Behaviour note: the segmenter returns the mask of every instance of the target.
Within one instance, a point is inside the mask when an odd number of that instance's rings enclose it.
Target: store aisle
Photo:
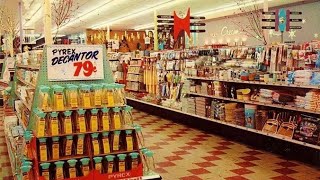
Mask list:
[[[320,169],[303,164],[299,162],[289,161],[278,156],[267,152],[256,150],[241,144],[224,139],[218,136],[210,135],[195,129],[191,129],[186,126],[174,123],[171,121],[154,116],[135,110],[133,113],[137,123],[143,127],[143,132],[146,139],[146,143],[147,147],[155,152],[156,170],[166,180],[176,180],[174,179],[191,180],[203,179],[218,180],[223,179],[232,180],[257,179],[262,180],[266,179],[281,180],[311,180],[320,179]]]
[[[13,113],[14,112],[10,109],[5,109],[1,107],[0,110],[0,180],[13,180],[11,172],[12,174],[11,166],[8,154],[7,147],[5,139],[4,126],[3,122],[4,116],[4,114],[8,115],[12,115]]]

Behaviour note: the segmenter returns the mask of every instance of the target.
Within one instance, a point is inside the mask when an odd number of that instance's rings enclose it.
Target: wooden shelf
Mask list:
[[[40,64],[39,66],[31,65],[27,65],[17,64],[16,67],[24,69],[33,70],[39,70],[40,68]]]
[[[233,80],[226,80],[214,78],[206,77],[196,77],[189,76],[185,77],[188,79],[201,80],[213,81],[230,82],[234,83],[249,84],[260,85],[269,86],[273,86],[290,87],[300,88],[315,89],[320,89],[320,84],[319,86],[313,85],[305,85],[291,84],[287,84],[284,82],[272,82],[268,83],[256,81],[251,81]]]
[[[223,100],[237,102],[247,104],[252,104],[256,105],[272,107],[276,108],[289,110],[302,112],[316,114],[320,114],[320,111],[309,110],[307,109],[302,108],[294,107],[288,105],[274,104],[260,102],[247,100],[241,100],[230,98],[217,96],[201,94],[197,93],[192,93],[190,92],[186,94],[188,94],[192,95],[205,97],[210,98]]]
[[[126,98],[129,100],[144,104],[149,105],[160,108],[175,112],[182,114],[187,115],[201,119],[207,120],[210,121],[221,124],[239,129],[240,129],[252,132],[258,134],[265,135],[263,136],[273,137],[273,138],[282,140],[296,144],[308,147],[315,149],[320,150],[320,146],[304,142],[292,139],[282,136],[275,134],[263,132],[259,130],[245,127],[234,124],[229,123],[227,122],[214,119],[193,114],[181,111],[181,110],[174,109],[167,107],[162,106],[140,100],[139,100],[132,98]]]

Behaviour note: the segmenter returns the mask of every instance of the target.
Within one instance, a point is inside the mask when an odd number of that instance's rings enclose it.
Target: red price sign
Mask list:
[[[88,77],[92,75],[93,72],[97,72],[97,70],[96,65],[95,67],[91,61],[85,61],[83,62],[76,62],[73,64],[75,68],[74,76],[76,77],[80,75],[81,71],[82,72],[84,76]]]

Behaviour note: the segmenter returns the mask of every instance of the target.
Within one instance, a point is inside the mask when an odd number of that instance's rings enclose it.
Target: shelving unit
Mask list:
[[[140,103],[163,109],[186,115],[201,119],[205,120],[210,121],[221,124],[231,127],[248,131],[270,137],[282,140],[296,144],[306,146],[315,149],[320,150],[320,146],[315,145],[300,141],[288,138],[274,134],[263,132],[259,130],[253,129],[246,127],[240,126],[235,124],[227,123],[227,122],[214,119],[201,116],[194,114],[189,113],[181,111],[181,110],[174,109],[167,107],[159,105],[144,101],[133,98],[126,98],[129,100]]]
[[[128,66],[128,71],[126,75],[126,90],[130,91],[141,92],[145,92],[144,75],[142,59],[138,58],[132,58],[129,65]]]
[[[40,94],[41,92],[40,87],[46,86],[52,88],[54,84],[63,87],[67,84],[102,84],[109,85],[113,84],[115,87],[111,69],[106,59],[104,46],[72,46],[72,48],[79,49],[79,51],[86,48],[98,50],[102,55],[103,59],[101,59],[103,66],[102,70],[103,78],[98,79],[90,78],[79,81],[72,80],[66,81],[53,81],[49,80],[48,69],[48,63],[49,53],[53,53],[47,49],[50,48],[70,48],[70,46],[50,46],[44,48],[42,62],[40,67],[32,65],[17,65],[16,70],[23,69],[31,71],[38,71],[38,76],[36,85],[27,82],[16,73],[15,78],[15,82],[13,87],[12,96],[21,100],[15,104],[17,109],[19,106],[19,114],[17,110],[16,112],[17,119],[19,125],[20,123],[24,130],[32,133],[33,137],[30,142],[28,151],[32,151],[31,161],[33,162],[31,173],[37,176],[36,179],[43,179],[43,177],[39,177],[36,175],[41,175],[40,163],[50,163],[50,166],[54,166],[53,162],[61,161],[65,162],[71,159],[75,159],[79,160],[85,158],[89,158],[90,162],[90,172],[88,176],[77,177],[77,180],[109,178],[110,175],[115,175],[123,173],[126,173],[125,177],[129,179],[132,178],[143,178],[143,168],[141,159],[138,167],[126,170],[125,172],[119,172],[115,171],[111,174],[106,173],[102,174],[94,169],[94,162],[93,157],[104,157],[107,155],[112,155],[125,154],[129,157],[129,153],[135,152],[139,153],[138,158],[142,158],[143,154],[141,153],[137,138],[135,127],[132,125],[123,125],[119,128],[114,129],[102,130],[100,125],[98,131],[92,131],[87,127],[86,132],[79,132],[74,129],[72,133],[64,134],[60,128],[60,133],[52,135],[49,130],[50,126],[46,125],[45,135],[38,136],[37,131],[38,125],[38,121],[36,113],[39,109],[41,101]],[[66,139],[71,136],[76,138],[72,140],[72,145],[77,138],[80,135],[84,135],[83,144],[84,142],[84,153],[80,155],[76,155],[74,154],[70,156],[60,154],[58,159],[53,159],[49,153],[53,152],[48,151],[47,159],[41,159],[39,155],[41,151],[37,148],[40,146],[40,139],[46,139],[50,142],[55,137],[59,137],[60,141]],[[107,132],[109,133],[108,139],[111,139],[111,134],[113,137],[116,131],[122,134],[121,139],[128,131],[132,132],[133,150],[123,150],[124,147],[118,151],[111,149],[109,153],[104,153],[99,147],[100,153],[95,155],[90,151],[96,147],[92,144],[93,138],[93,134],[98,134],[100,139],[102,137],[102,133]],[[34,92],[29,105],[23,97],[18,93],[16,87],[25,86],[34,90]],[[105,108],[111,109],[117,107],[121,109],[120,114],[124,113],[125,104],[118,104],[116,105],[92,106],[81,109],[88,112],[93,109],[98,109],[100,114],[100,109]],[[77,111],[80,107],[76,108],[63,108],[63,110],[42,110],[46,117],[50,117],[49,113],[56,112],[62,114],[66,111]],[[17,172],[16,175],[21,175],[20,167],[16,167]],[[24,111],[28,111],[27,116],[23,116]],[[46,123],[50,124],[49,119],[45,119]],[[92,120],[86,118],[87,123]],[[46,144],[47,148],[52,147]],[[102,143],[102,139],[97,141]],[[63,145],[61,141],[60,143],[61,147]],[[72,126],[76,126],[73,123]],[[113,146],[109,144],[110,147]]]

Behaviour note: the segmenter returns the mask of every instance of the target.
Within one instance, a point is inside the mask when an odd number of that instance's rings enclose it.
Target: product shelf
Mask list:
[[[127,106],[125,105],[121,105],[117,106],[107,106],[95,107],[85,108],[81,107],[75,108],[64,108],[64,110],[43,110],[42,112],[46,113],[57,112],[72,111],[74,111],[80,109],[88,110],[95,109],[100,109],[104,107],[110,108],[119,107],[121,108]]]
[[[127,72],[127,74],[133,74],[140,75],[142,73],[131,72]]]
[[[178,113],[182,114],[187,115],[201,119],[210,121],[228,126],[248,131],[266,136],[271,137],[296,144],[308,147],[315,149],[320,150],[320,146],[304,142],[288,138],[275,134],[274,134],[263,132],[259,130],[241,126],[234,124],[232,124],[227,122],[214,119],[201,116],[194,114],[189,113],[181,111],[181,110],[174,109],[167,107],[159,105],[154,104],[149,102],[144,102],[146,101],[139,100],[132,98],[126,98],[129,100],[144,104],[160,108],[164,109]]]
[[[233,80],[227,80],[215,78],[207,77],[198,77],[188,76],[186,77],[187,79],[200,80],[214,81],[227,82],[233,83],[248,84],[258,85],[271,86],[289,87],[301,88],[310,89],[320,89],[320,84],[319,86],[311,85],[305,85],[293,84],[289,84],[282,82],[284,83],[270,82],[270,83],[255,81],[251,81]]]
[[[88,155],[73,155],[75,156],[66,157],[62,157],[58,159],[53,159],[45,161],[39,161],[39,163],[50,163],[60,161],[64,161],[72,159],[76,159],[87,158],[91,157]]]
[[[92,155],[93,157],[97,157],[109,155],[125,154],[128,154],[134,152],[139,152],[139,150],[134,150],[130,151],[119,151],[107,153],[100,154],[96,155]]]
[[[17,76],[17,80],[18,80],[24,84],[31,87],[31,88],[35,89],[35,85],[28,82],[24,81],[21,77]]]
[[[80,135],[85,134],[83,135],[97,133],[110,132],[117,131],[130,130],[134,130],[134,128],[132,127],[128,127],[128,128],[112,129],[107,130],[93,131],[83,132],[79,132],[68,134],[51,135],[49,135],[38,137],[36,138],[46,138],[57,137],[61,137],[73,135]]]
[[[27,65],[17,64],[16,67],[24,69],[33,70],[39,70],[40,68],[40,66],[32,65]]]
[[[15,168],[14,164],[16,161],[15,157],[12,151],[11,144],[7,136],[7,133],[5,133],[5,139],[7,147],[9,157],[10,163],[11,168],[13,177],[14,179],[15,180],[17,179],[17,173],[15,171],[16,168]]]
[[[307,109],[295,107],[288,105],[284,105],[274,104],[258,102],[254,101],[246,100],[240,100],[232,98],[223,97],[210,95],[201,94],[197,93],[192,93],[190,92],[186,94],[188,94],[198,96],[206,97],[210,98],[223,100],[236,102],[248,104],[252,104],[256,105],[272,107],[276,108],[289,110],[302,112],[316,114],[320,114],[320,111],[309,110]]]
[[[27,104],[27,102],[23,99],[22,99],[20,95],[16,90],[15,92],[16,96],[21,100],[25,107],[27,107],[28,110],[31,110],[31,105]]]
[[[16,112],[15,113],[18,118],[19,124],[20,125],[22,126],[24,130],[27,130],[27,127],[23,121],[22,123],[22,119],[20,115]]]

